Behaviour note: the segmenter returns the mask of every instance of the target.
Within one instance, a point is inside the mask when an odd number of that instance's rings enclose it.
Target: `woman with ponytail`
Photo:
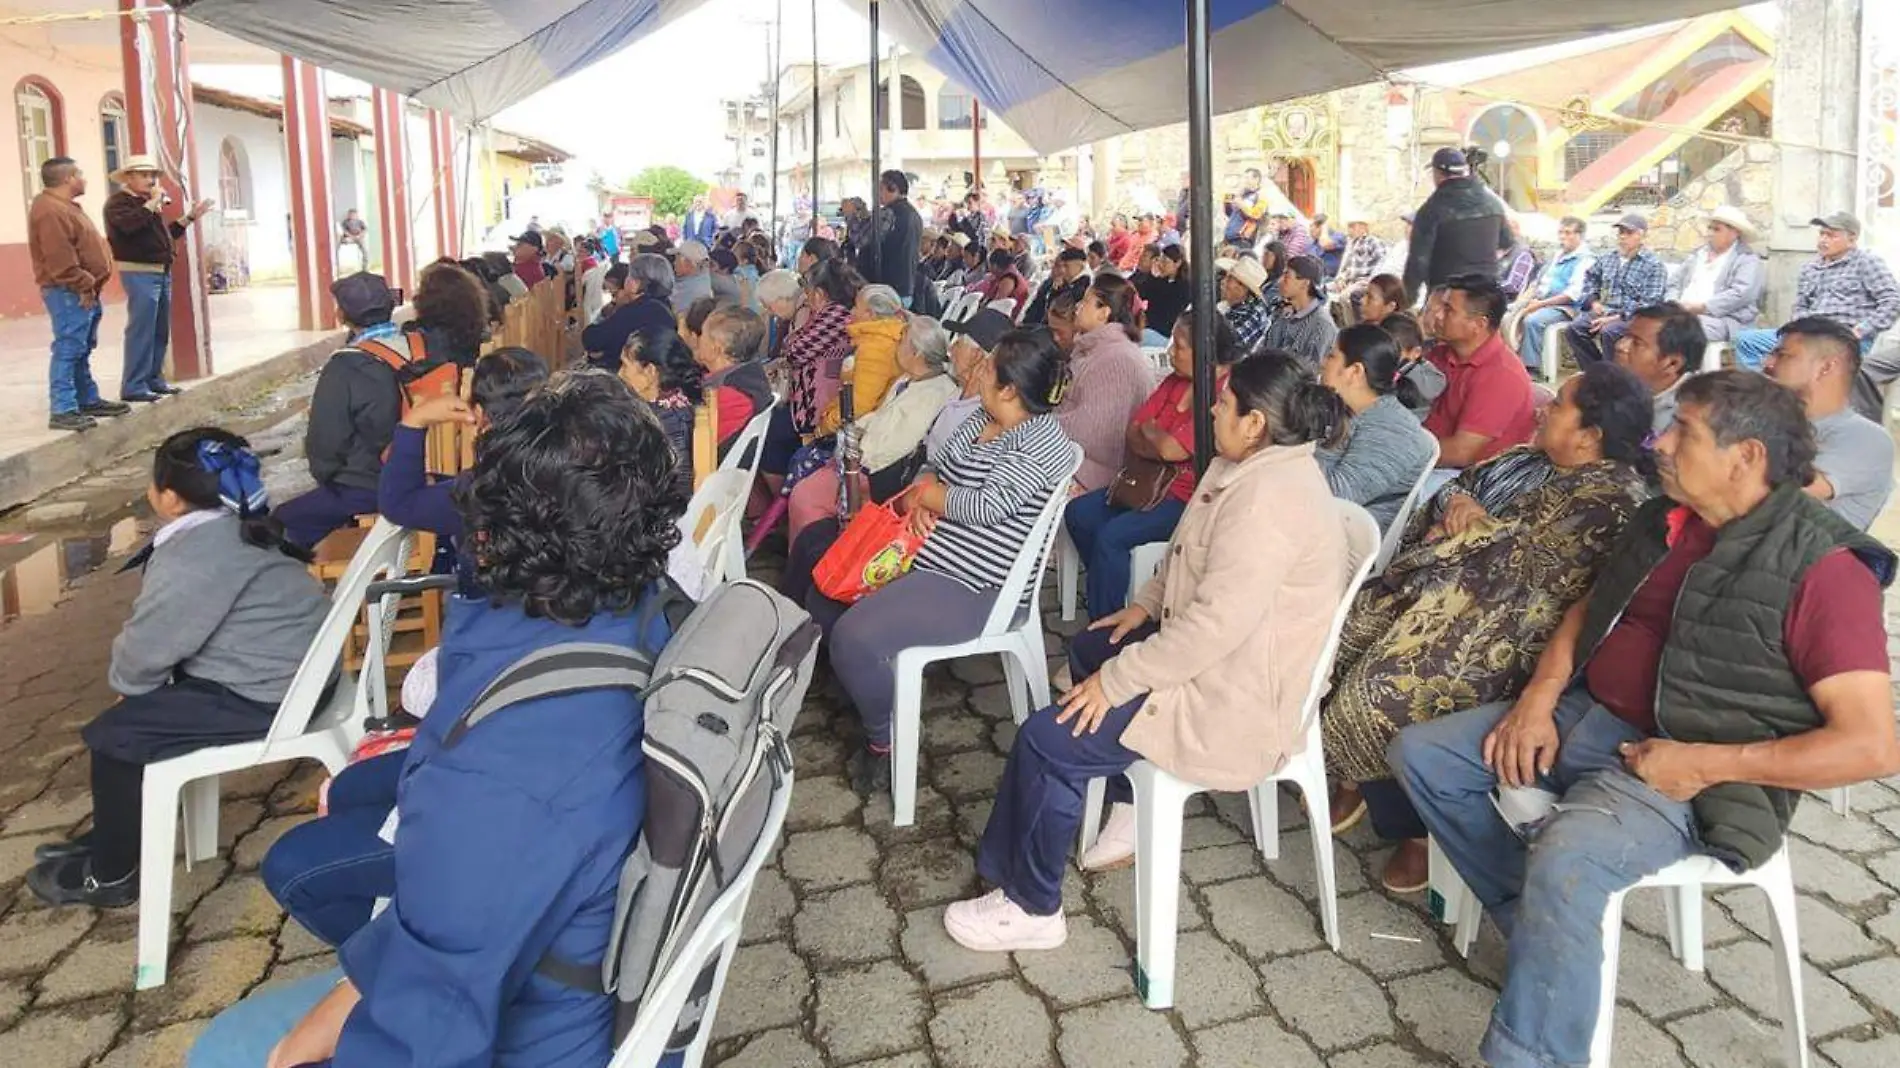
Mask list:
[[[1073,461],[1073,448],[1052,413],[1069,387],[1065,360],[1046,330],[1034,329],[1005,333],[976,373],[982,406],[961,423],[940,448],[935,448],[904,499],[914,533],[928,534],[909,572],[848,608],[812,589],[804,603],[830,635],[830,661],[841,685],[862,718],[866,744],[851,760],[853,784],[866,794],[888,789],[890,734],[897,654],[909,647],[957,644],[978,636],[1043,507],[1062,486]]]
[[[74,840],[40,845],[27,883],[40,899],[51,905],[80,904],[103,908],[126,907],[138,900],[142,778],[145,765],[205,748],[263,738],[327,612],[327,599],[307,570],[308,554],[285,540],[282,525],[271,515],[257,460],[244,439],[221,429],[201,428],[175,433],[158,448],[147,499],[160,525],[152,543],[127,565],[144,567],[143,587],[113,647],[108,682],[123,697],[80,732],[91,753],[93,829]]]
[[[1140,759],[1210,790],[1246,790],[1281,765],[1299,744],[1303,699],[1349,573],[1347,536],[1313,452],[1344,422],[1344,405],[1285,353],[1265,351],[1233,366],[1214,409],[1214,457],[1175,532],[1162,570],[1127,608],[1093,624],[1070,643],[1070,665],[1080,683],[1022,723],[979,849],[978,871],[995,891],[948,907],[944,922],[951,937],[970,949],[999,952],[1056,948],[1067,938],[1060,891],[1066,858],[1081,823],[1083,792],[1090,779],[1111,775],[1111,811],[1103,834],[1082,861],[1088,871],[1120,866],[1134,859],[1135,823],[1128,783],[1118,774]]]
[[[1084,461],[1075,479],[1081,493],[1105,489],[1123,466],[1126,435],[1132,418],[1156,386],[1153,365],[1141,351],[1143,301],[1133,284],[1118,275],[1099,273],[1086,291],[1075,313],[1076,338],[1069,360],[1073,384],[1055,413],[1067,436],[1084,449]]]
[[[1332,347],[1320,364],[1320,381],[1339,396],[1352,413],[1347,441],[1339,448],[1321,450],[1317,456],[1335,495],[1366,507],[1383,530],[1389,528],[1401,505],[1432,458],[1432,439],[1411,411],[1418,402],[1418,391],[1406,375],[1400,351],[1390,335],[1378,326],[1362,323],[1339,332]]]

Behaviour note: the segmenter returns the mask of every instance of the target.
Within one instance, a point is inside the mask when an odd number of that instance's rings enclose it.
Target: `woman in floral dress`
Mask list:
[[[1333,800],[1334,833],[1343,833],[1370,813],[1375,832],[1401,844],[1388,863],[1382,881],[1392,892],[1415,892],[1426,884],[1426,830],[1386,766],[1386,745],[1405,726],[1510,697],[1522,687],[1567,607],[1588,590],[1627,521],[1648,494],[1644,479],[1651,401],[1647,389],[1623,368],[1606,362],[1568,380],[1541,422],[1536,441],[1466,470],[1413,516],[1388,570],[1362,588],[1347,619],[1322,719],[1325,756],[1336,790]]]

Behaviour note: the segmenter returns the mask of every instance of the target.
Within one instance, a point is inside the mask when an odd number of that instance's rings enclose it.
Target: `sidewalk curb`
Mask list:
[[[189,389],[182,394],[156,404],[140,406],[131,414],[114,419],[103,419],[97,429],[67,435],[0,460],[0,512],[22,505],[128,455],[154,446],[172,433],[196,425],[218,422],[218,413],[251,401],[259,394],[319,367],[341,343],[344,335],[339,333]]]

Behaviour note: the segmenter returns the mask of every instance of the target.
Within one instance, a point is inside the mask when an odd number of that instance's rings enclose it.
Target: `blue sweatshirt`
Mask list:
[[[470,729],[453,750],[442,749],[443,738],[481,689],[509,664],[530,651],[564,641],[604,642],[659,651],[668,631],[660,617],[640,636],[638,607],[625,616],[598,616],[580,629],[528,617],[517,607],[459,598],[450,610],[440,652],[438,698],[409,749],[398,794],[400,821],[395,848],[396,890],[391,906],[339,948],[340,965],[363,996],[342,1030],[333,1068],[394,1068],[425,1064],[441,1068],[563,1068],[606,1065],[611,1057],[611,999],[566,987],[534,972],[549,952],[563,961],[590,965],[605,956],[620,866],[641,830],[645,801],[641,703],[626,691],[600,691],[522,702]]]
[[[378,511],[383,517],[400,526],[453,538],[461,535],[463,527],[461,516],[453,498],[456,479],[444,479],[431,483],[426,468],[427,431],[399,425],[394,432],[378,483]]]

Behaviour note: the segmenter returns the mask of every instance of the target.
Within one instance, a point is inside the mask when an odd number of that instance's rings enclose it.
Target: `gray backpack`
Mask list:
[[[542,649],[511,664],[487,687],[444,741],[450,747],[468,730],[512,703],[556,694],[615,687],[639,690],[643,696],[647,802],[642,833],[621,869],[613,931],[606,955],[597,966],[545,957],[535,970],[567,986],[615,996],[615,1045],[632,1027],[641,1000],[757,845],[775,792],[791,788],[788,737],[811,680],[820,630],[804,611],[758,581],[738,580],[721,586],[696,608],[674,587],[649,602],[648,611],[664,611],[677,625],[658,660],[621,646],[571,642]],[[668,1048],[683,1048],[698,1031],[717,956],[699,977]]]

